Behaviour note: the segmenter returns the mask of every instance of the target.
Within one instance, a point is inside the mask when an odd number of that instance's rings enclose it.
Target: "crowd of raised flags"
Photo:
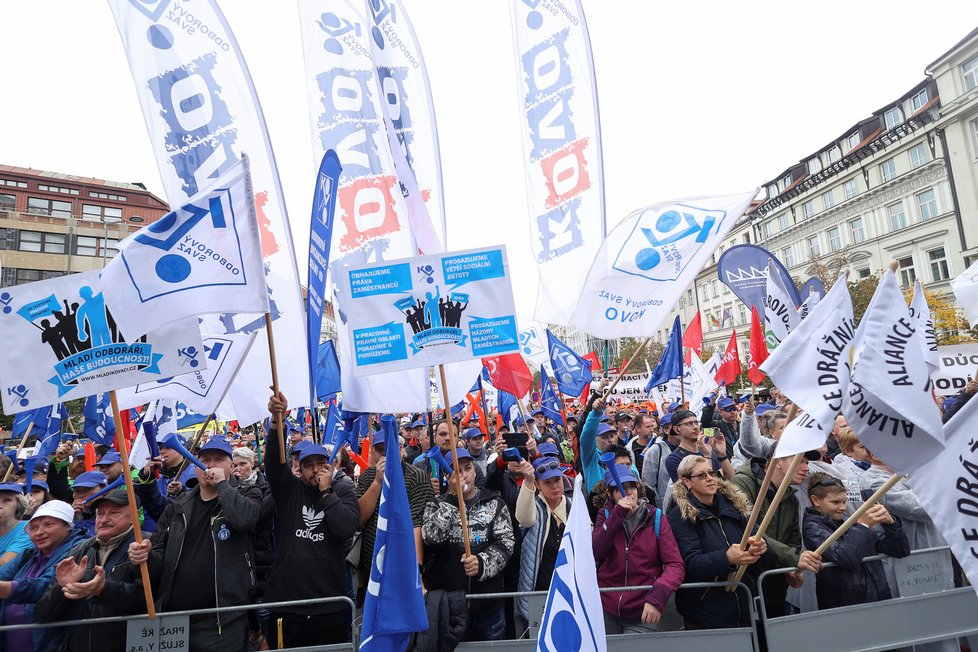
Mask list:
[[[701,316],[684,327],[678,315],[639,400],[616,405],[608,398],[753,199],[756,192],[663,201],[635,210],[606,235],[599,121],[586,25],[578,2],[553,12],[512,0],[531,232],[541,282],[534,318],[577,328],[601,339],[636,338],[642,343],[611,377],[600,381],[598,353],[578,351],[533,325],[500,355],[370,375],[354,373],[350,306],[340,300],[345,269],[369,261],[403,261],[445,252],[448,233],[434,113],[421,50],[403,3],[299,1],[316,175],[305,303],[273,154],[250,75],[216,1],[187,2],[197,29],[182,29],[151,4],[111,0],[172,212],[119,243],[120,252],[82,296],[89,322],[52,294],[5,309],[0,325],[44,334],[27,349],[5,354],[16,362],[33,353],[57,375],[21,382],[13,363],[0,370],[17,446],[4,451],[0,497],[10,493],[20,506],[0,521],[0,612],[6,624],[52,621],[70,612],[80,623],[30,635],[2,632],[7,649],[102,649],[125,633],[108,625],[94,643],[84,617],[233,605],[241,611],[190,620],[189,645],[232,650],[253,646],[313,645],[358,639],[362,650],[446,649],[444,643],[521,636],[531,621],[539,620],[538,650],[606,649],[606,632],[647,632],[683,621],[688,629],[732,626],[722,617],[707,621],[674,587],[651,591],[639,612],[610,611],[597,595],[621,552],[604,536],[610,524],[647,537],[648,567],[699,582],[703,561],[689,543],[695,509],[728,508],[742,537],[718,564],[732,577],[773,565],[766,540],[779,552],[778,562],[816,572],[843,547],[857,549],[850,526],[874,529],[900,552],[904,534],[884,491],[903,482],[962,567],[958,581],[978,582],[970,525],[978,518],[972,428],[977,382],[939,403],[931,379],[939,367],[936,331],[919,282],[908,306],[893,269],[886,271],[857,325],[844,273],[826,291],[815,278],[799,289],[777,258],[755,245],[734,246],[721,256],[717,274],[752,312],[745,374],[734,331],[724,352],[704,365]],[[844,524],[830,520],[825,496],[871,470],[886,477]],[[540,615],[511,600],[468,606],[464,593],[548,590]],[[978,321],[978,264],[951,283],[967,318]],[[108,355],[140,355],[139,379],[84,358],[97,339]],[[810,504],[793,529],[765,532],[775,512],[805,506],[787,490],[795,483]],[[268,610],[258,607],[263,587],[276,599],[333,598],[332,604]],[[78,433],[63,402],[52,403],[50,385],[86,397]],[[148,335],[165,326],[195,338],[171,352]],[[319,342],[324,306],[335,306],[338,341]],[[215,585],[196,597],[187,579],[214,571]],[[819,600],[849,576],[822,577]],[[362,610],[362,628],[354,633],[346,598]],[[827,521],[835,532],[812,543],[808,534]],[[809,464],[830,477],[805,485]],[[357,544],[368,530],[374,549],[363,554]],[[774,500],[749,502],[774,484]],[[562,484],[552,496],[544,486],[558,477]],[[794,608],[805,608],[805,597],[787,596]],[[709,593],[721,613],[729,599]],[[753,497],[738,491],[758,481]]]

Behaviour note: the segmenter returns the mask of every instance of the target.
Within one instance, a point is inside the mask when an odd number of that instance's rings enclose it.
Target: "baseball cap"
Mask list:
[[[695,413],[689,410],[685,409],[680,409],[675,411],[672,415],[672,420],[677,424],[681,423],[691,418],[695,419],[699,421],[696,417]]]
[[[536,409],[538,410],[533,411],[531,415],[531,416],[542,415],[546,416],[545,415],[544,411],[541,409]]]
[[[63,521],[70,525],[73,525],[74,515],[73,507],[64,501],[56,500],[52,500],[41,505],[32,516],[30,520],[31,521],[44,516],[49,516]]]
[[[424,427],[426,424],[423,419],[419,419],[412,422],[410,427],[413,429],[419,427]]]
[[[128,505],[128,495],[125,488],[120,487],[108,491],[97,498],[91,503],[91,508],[93,511],[97,508],[98,504],[104,501],[108,501],[118,505]],[[136,503],[136,507],[139,509],[140,505],[138,496],[134,496]]]
[[[456,453],[459,461],[466,459],[472,460],[473,459],[471,455],[468,450],[463,448],[459,448]],[[449,466],[454,466],[454,460],[452,456],[446,455],[446,460]]]
[[[478,428],[470,428],[465,432],[464,436],[465,440],[468,440],[479,437],[483,437],[486,435]]]
[[[114,450],[110,450],[103,455],[102,458],[95,463],[95,466],[109,465],[121,462],[121,458],[120,453]]]
[[[73,481],[73,488],[90,488],[106,486],[108,482],[107,478],[104,473],[97,471],[90,471],[79,474]]]
[[[767,412],[776,408],[772,405],[768,403],[763,403],[758,405],[755,409],[755,415],[758,416],[762,415]]]
[[[727,397],[721,397],[717,402],[717,407],[722,410],[730,408],[735,406],[734,402],[731,398]]]
[[[24,486],[17,483],[11,482],[0,483],[0,492],[11,492],[17,494],[23,494]],[[33,484],[37,485],[39,483],[35,482]]]
[[[667,425],[671,425],[672,417],[672,413],[667,413],[660,418],[660,425],[663,426]]]
[[[208,451],[217,451],[225,454],[229,457],[232,457],[232,451],[230,446],[227,441],[222,438],[215,438],[213,437],[205,443],[198,451],[198,456]]]
[[[603,436],[611,432],[617,432],[614,428],[606,423],[600,423],[597,429],[596,436],[599,437]]]
[[[677,401],[668,405],[668,412],[670,413],[674,412],[681,406],[681,402]]]
[[[628,413],[623,411],[618,413],[615,418],[616,422],[627,420],[631,420],[633,419],[632,415]]]
[[[558,477],[563,475],[563,470],[560,465],[560,461],[550,457],[540,457],[532,462],[537,480],[547,480],[551,478]]]
[[[622,483],[632,482],[637,483],[637,481],[630,468],[620,464],[615,464],[619,478]],[[605,472],[605,482],[607,486],[619,488],[610,471],[610,470]]]
[[[46,492],[50,493],[50,489],[48,483],[44,481],[37,480],[33,480],[31,484],[32,484],[32,488],[41,488]]]
[[[549,441],[538,444],[537,449],[540,456],[545,457],[560,457],[560,453],[556,444]]]
[[[306,459],[313,456],[321,456],[328,460],[329,456],[329,452],[324,447],[310,442],[308,445],[302,448],[299,457],[299,461],[300,463]]]

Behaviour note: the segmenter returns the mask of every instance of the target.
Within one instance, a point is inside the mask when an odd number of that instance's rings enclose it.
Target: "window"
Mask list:
[[[28,183],[24,182],[10,179],[4,179],[0,178],[0,186],[5,186],[19,188],[26,188]]]
[[[932,280],[936,282],[946,280],[950,278],[948,263],[944,248],[941,247],[927,252],[930,265]]]
[[[848,179],[843,185],[843,189],[846,200],[851,199],[857,195],[858,193],[857,183],[856,179]]]
[[[891,231],[895,231],[906,227],[907,225],[906,215],[903,206],[902,202],[897,202],[886,207],[887,212],[889,219]]]
[[[841,232],[839,227],[833,227],[827,230],[827,234],[829,243],[829,251],[832,252],[838,251],[842,246]]]
[[[136,215],[134,215],[129,218],[129,222],[134,223],[142,223],[146,220],[142,216]]]
[[[860,135],[858,131],[849,135],[846,141],[849,152],[850,151],[854,150],[858,145],[861,141]]]
[[[815,212],[814,205],[814,200],[807,201],[802,206],[803,218],[809,218],[813,216]]]
[[[19,250],[29,252],[38,252],[60,254],[65,254],[65,234],[28,231],[20,231],[20,239]]]
[[[779,193],[778,188],[776,184],[772,184],[767,187],[767,194],[769,199],[772,198],[777,197]]]
[[[863,218],[859,217],[849,221],[850,232],[853,243],[861,243],[866,239]]]
[[[908,288],[914,285],[917,279],[913,263],[912,255],[904,258],[898,259],[900,279],[902,288]]]
[[[90,191],[88,195],[94,198],[112,200],[124,202],[127,201],[126,197],[121,195],[112,194],[94,191]]]
[[[977,56],[963,64],[963,73],[966,90],[971,90],[978,87],[978,56]]]
[[[870,268],[862,268],[857,271],[857,275],[859,279],[864,279],[868,278],[871,274]]]
[[[885,126],[887,130],[891,129],[902,122],[902,113],[898,107],[893,107],[884,113],[884,118]]]
[[[764,238],[766,239],[771,237],[773,232],[773,221],[769,221],[762,224],[762,233]]]
[[[822,170],[822,164],[820,160],[816,157],[808,161],[807,166],[809,174],[815,174]]]
[[[834,206],[834,195],[832,189],[822,195],[822,201],[824,209],[827,210]]]
[[[911,102],[913,109],[915,113],[928,103],[929,99],[927,89],[925,88],[916,94],[911,98]]]
[[[829,149],[827,153],[829,162],[833,163],[837,161],[841,158],[841,154],[840,150],[838,146],[835,146]]]
[[[750,234],[746,232],[743,236],[743,244],[750,244]]]
[[[714,279],[711,283],[711,294],[712,298],[716,298],[719,296],[718,289],[718,281]]]
[[[52,200],[32,197],[28,197],[28,212],[37,214],[64,217],[69,217],[71,213],[71,203],[66,201]]]
[[[820,255],[820,245],[819,240],[817,235],[814,235],[806,239],[809,255],[812,257],[816,257]]]
[[[7,194],[0,194],[0,210],[11,210],[11,211],[15,209],[15,196]]]
[[[891,158],[880,164],[880,171],[883,184],[893,179],[896,175],[896,168],[894,159]]]
[[[83,204],[82,211],[82,219],[97,221],[107,221],[104,219],[108,217],[108,221],[118,220],[122,220],[122,209],[117,207],[105,207],[97,205]]]
[[[14,268],[4,267],[0,272],[0,287],[7,286],[13,286],[16,282],[16,274],[17,270]]]
[[[911,168],[917,168],[928,162],[928,155],[926,143],[921,142],[914,146],[910,151]]]
[[[15,284],[23,284],[41,280],[41,270],[34,270],[18,269],[16,272]]]
[[[778,225],[778,230],[782,231],[786,230],[789,226],[789,221],[787,213],[781,215],[777,217]]]
[[[791,176],[790,174],[783,177],[779,182],[779,187],[782,191],[788,187],[791,183]]]
[[[65,187],[48,185],[42,184],[38,184],[38,190],[43,191],[50,192],[73,195],[79,195],[79,191],[76,189]]]
[[[793,256],[793,251],[792,247],[788,246],[781,250],[781,259],[786,267],[792,267],[795,263]]]
[[[927,220],[936,217],[939,213],[938,206],[934,189],[932,188],[918,194],[916,196],[919,213],[922,220]]]
[[[738,310],[739,324],[744,324],[748,322],[746,306],[742,302],[738,302]]]
[[[75,249],[74,254],[82,256],[94,256],[98,255],[98,244],[99,238],[84,236],[77,236],[75,239]]]

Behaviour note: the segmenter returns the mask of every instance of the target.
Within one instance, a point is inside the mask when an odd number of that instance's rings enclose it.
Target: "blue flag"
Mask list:
[[[683,377],[682,330],[678,314],[674,322],[673,328],[662,354],[645,388],[647,394],[651,392],[652,388],[674,378]]]
[[[320,354],[321,350],[320,337],[322,322],[322,313],[325,302],[325,293],[327,270],[327,264],[329,260],[339,178],[342,167],[335,151],[327,150],[322,159],[317,175],[312,207],[310,230],[307,293],[307,350],[310,374],[310,400],[313,408],[319,395]]]
[[[385,474],[379,506],[378,524],[369,581],[364,602],[360,646],[361,652],[401,652],[406,649],[412,633],[428,629],[428,622],[417,563],[405,562],[414,559],[415,551],[414,527],[407,496],[394,416],[385,415],[380,419],[386,445],[386,459]]]
[[[176,402],[176,416],[177,420],[176,429],[178,430],[203,423],[207,418],[208,415],[202,414],[190,409],[184,403]]]
[[[511,421],[511,416],[512,408],[516,406],[517,400],[515,396],[503,390],[497,390],[497,402],[498,412],[501,416],[504,422],[508,425]]]
[[[554,378],[561,393],[571,396],[580,396],[585,387],[589,386],[592,380],[591,364],[589,360],[585,359],[578,355],[569,347],[553,335],[548,328],[547,333],[549,355],[554,374]]]
[[[564,424],[564,420],[561,411],[561,399],[551,383],[545,369],[541,366],[541,382],[542,386],[541,397],[541,409],[546,417],[557,423]]]
[[[25,436],[35,435],[39,437],[44,437],[48,432],[48,425],[52,414],[51,406],[46,406],[37,409],[19,413],[15,416],[11,434],[12,438],[16,439],[20,439]],[[26,431],[30,426],[30,432]]]
[[[337,433],[343,424],[337,403],[335,401],[328,403],[327,412],[327,419],[321,435],[321,439],[324,444],[337,444]]]
[[[334,344],[332,340],[328,340],[319,345],[318,360],[318,368],[316,378],[316,397],[324,402],[332,400],[341,390],[341,380],[340,369]]]
[[[112,447],[114,443],[116,430],[114,420],[106,415],[110,408],[110,400],[108,392],[87,397],[83,413],[85,418],[84,429],[84,435],[97,443]]]
[[[43,433],[39,435],[40,444],[34,456],[45,460],[54,453],[61,441],[62,435],[62,423],[68,418],[68,414],[64,404],[58,404],[57,409],[52,410],[49,407],[50,415]]]

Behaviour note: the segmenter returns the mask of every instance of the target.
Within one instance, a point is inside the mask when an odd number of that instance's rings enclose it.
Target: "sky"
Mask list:
[[[602,126],[608,230],[632,211],[655,202],[688,196],[740,192],[765,184],[925,78],[924,68],[978,25],[978,3],[936,0],[923,4],[897,0],[885,4],[832,0],[794,5],[764,0],[661,3],[647,0],[581,0],[590,31]],[[0,163],[117,181],[140,182],[163,199],[162,185],[121,43],[108,4],[94,0],[35,0],[1,3],[3,90],[0,102]],[[427,66],[439,129],[450,251],[506,243],[520,323],[531,316],[538,283],[529,240],[516,75],[509,2],[505,0],[397,0],[411,15]],[[305,276],[309,219],[315,170],[308,119],[297,5],[292,0],[225,0],[219,3],[242,49],[261,102],[275,154],[297,250],[301,278]]]

